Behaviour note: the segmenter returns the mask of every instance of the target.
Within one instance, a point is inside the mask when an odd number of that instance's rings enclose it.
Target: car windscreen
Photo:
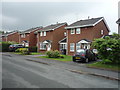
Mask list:
[[[79,54],[77,53],[81,54],[85,54],[85,50],[81,49],[79,51],[78,49],[76,53]]]

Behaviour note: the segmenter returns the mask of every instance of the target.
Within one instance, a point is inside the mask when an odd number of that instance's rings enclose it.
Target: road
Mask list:
[[[80,74],[72,72],[64,68],[60,67],[59,67],[56,65],[48,64],[40,62],[42,63],[40,63],[29,61],[27,56],[17,55],[5,53],[2,56],[2,88],[118,88],[118,81],[114,80],[110,80],[102,77],[95,76],[84,74]]]

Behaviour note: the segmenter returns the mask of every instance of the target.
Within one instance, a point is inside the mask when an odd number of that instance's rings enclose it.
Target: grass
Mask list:
[[[119,65],[111,64],[102,64],[99,62],[94,62],[96,63],[88,64],[87,65],[88,67],[97,68],[110,70],[116,71],[120,71],[120,66]]]
[[[30,55],[43,55],[44,53],[35,52],[31,52]],[[22,54],[19,52],[12,52],[15,54]]]
[[[50,58],[47,56],[40,56],[37,58],[45,58],[54,60],[63,61],[72,61],[72,56],[65,55],[61,55],[65,57],[63,58]]]

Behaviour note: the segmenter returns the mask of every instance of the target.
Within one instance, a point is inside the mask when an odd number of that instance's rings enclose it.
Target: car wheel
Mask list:
[[[73,62],[76,62],[75,58],[73,56]]]
[[[85,62],[88,63],[89,61],[88,57],[87,59],[86,57]]]

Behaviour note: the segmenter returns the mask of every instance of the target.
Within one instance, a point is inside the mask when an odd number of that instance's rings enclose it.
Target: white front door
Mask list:
[[[47,51],[50,51],[51,49],[51,44],[47,44]]]

